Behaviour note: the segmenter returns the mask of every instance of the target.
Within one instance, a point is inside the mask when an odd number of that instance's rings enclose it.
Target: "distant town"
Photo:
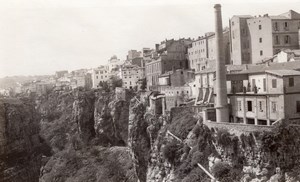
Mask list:
[[[271,125],[279,119],[300,119],[300,42],[299,38],[300,32],[300,13],[291,10],[279,15],[234,15],[229,22],[224,24],[221,49],[222,54],[221,59],[225,61],[226,67],[226,81],[225,78],[229,110],[229,122],[257,125]],[[43,95],[53,90],[58,91],[72,90],[77,88],[94,89],[101,88],[103,84],[113,78],[122,79],[122,88],[152,93],[156,93],[153,99],[163,98],[163,111],[157,112],[168,112],[172,107],[181,106],[214,106],[216,94],[216,66],[217,42],[215,32],[208,32],[196,38],[187,38],[164,40],[150,48],[142,48],[138,50],[129,50],[126,60],[121,60],[115,55],[108,59],[107,64],[91,69],[82,69],[69,72],[65,70],[56,71],[54,75],[23,83],[18,83],[14,87],[2,89],[0,93],[3,97],[15,96],[19,94],[32,94]]]

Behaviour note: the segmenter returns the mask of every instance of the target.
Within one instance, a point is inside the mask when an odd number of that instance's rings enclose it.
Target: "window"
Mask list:
[[[293,87],[294,85],[294,78],[292,77],[293,78],[289,78],[289,87]]]
[[[263,29],[262,28],[261,24],[260,26],[259,24],[259,30]]]
[[[98,76],[96,76],[96,79],[98,79]]]
[[[259,38],[259,42],[262,43],[262,38]]]
[[[232,33],[232,38],[235,39],[234,32],[233,30]]]
[[[300,101],[296,101],[296,107],[297,113],[300,112]]]
[[[234,22],[232,20],[232,26],[234,26]]]
[[[287,30],[288,30],[288,22],[284,22],[284,29]]]
[[[272,88],[277,88],[277,79],[272,79]]]
[[[259,111],[262,112],[263,112],[263,105],[262,101],[259,101]]]
[[[242,29],[242,34],[245,35],[245,29]]]
[[[272,113],[275,113],[277,110],[277,103],[273,101],[272,100],[271,105]]]
[[[285,44],[289,44],[290,43],[290,39],[289,35],[286,35],[285,38]]]
[[[242,111],[241,101],[238,101],[238,111]]]
[[[276,21],[274,25],[274,30],[277,31],[278,31],[278,23]]]
[[[251,112],[252,112],[252,101],[247,101],[247,110]]]
[[[265,93],[266,89],[266,78],[263,78],[263,90]]]
[[[263,51],[261,49],[260,51],[260,55],[262,56],[263,55]]]
[[[279,37],[280,36],[276,35],[275,40],[275,44],[280,44]]]

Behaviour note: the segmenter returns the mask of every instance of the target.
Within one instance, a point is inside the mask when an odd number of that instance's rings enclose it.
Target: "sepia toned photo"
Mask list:
[[[0,182],[300,182],[300,0],[255,0],[250,2],[234,0],[96,0],[0,0]]]

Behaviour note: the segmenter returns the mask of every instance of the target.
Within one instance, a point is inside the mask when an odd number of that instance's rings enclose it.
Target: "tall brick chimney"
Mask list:
[[[215,24],[216,56],[216,88],[215,86],[216,92],[216,121],[219,122],[229,122],[229,113],[227,99],[226,77],[225,59],[223,45],[223,31],[222,22],[221,5],[219,4],[215,4],[214,9],[215,7]]]

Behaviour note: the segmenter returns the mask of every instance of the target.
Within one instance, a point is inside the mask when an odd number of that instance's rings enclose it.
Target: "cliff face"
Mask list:
[[[80,137],[84,143],[86,143],[95,137],[94,120],[95,97],[95,96],[94,92],[90,91],[88,92],[76,92],[74,93],[75,101],[73,102],[73,106],[72,119],[77,125],[78,135],[79,133]]]
[[[154,115],[144,102],[140,101],[139,95],[130,94],[125,97],[116,97],[116,93],[102,90],[76,90],[68,92],[54,92],[36,99],[36,107],[28,100],[20,100],[12,99],[0,100],[0,180],[5,181],[39,181],[43,182],[54,181],[103,181],[107,182],[132,181],[162,181],[187,182],[206,181],[210,178],[198,167],[198,163],[208,170],[220,181],[296,181],[300,179],[299,167],[300,143],[299,127],[279,125],[270,131],[243,133],[216,127],[209,127],[202,122],[201,117],[196,117],[191,109],[180,107],[172,109],[171,118]]]
[[[115,94],[108,92],[97,93],[97,98],[95,102],[95,109],[94,114],[95,122],[94,127],[98,138],[101,138],[101,143],[105,145],[116,145],[123,146],[127,145],[128,131],[129,104],[130,98],[123,100],[116,99]]]
[[[147,132],[147,128],[149,125],[144,117],[146,109],[145,105],[142,104],[144,103],[139,103],[133,99],[131,103],[131,105],[129,117],[129,134],[128,145],[132,152],[132,157],[135,162],[135,167],[136,173],[140,181],[142,182],[146,181],[146,172],[147,170],[150,151],[150,140],[149,136]]]
[[[107,92],[102,90],[94,90],[90,91],[80,90],[76,90],[68,93],[62,93],[54,92],[40,100],[39,109],[43,116],[41,123],[42,127],[42,135],[52,148],[54,154],[47,159],[45,164],[41,169],[41,174],[40,181],[110,181],[114,182],[121,181],[137,181],[130,153],[127,146],[128,120],[129,101],[116,99],[114,91]]]
[[[39,135],[39,118],[37,113],[35,112],[34,105],[27,100],[22,101],[17,99],[1,99],[0,102],[0,177],[1,181],[7,182],[14,181],[38,181],[39,177],[39,171],[41,164],[41,158],[43,150],[43,143]]]
[[[175,108],[172,113],[173,116],[170,121],[166,122],[167,124],[161,127],[156,138],[153,143],[147,170],[147,181],[178,181],[188,182],[205,181],[210,180],[209,176],[205,174],[203,170],[199,168],[198,163],[204,167],[220,181],[296,181],[300,179],[299,165],[300,141],[299,127],[282,125],[274,126],[272,131],[248,132],[235,132],[219,128],[210,128],[202,123],[201,117],[197,120],[189,109],[183,108]],[[179,140],[169,134],[166,130],[177,136]]]

